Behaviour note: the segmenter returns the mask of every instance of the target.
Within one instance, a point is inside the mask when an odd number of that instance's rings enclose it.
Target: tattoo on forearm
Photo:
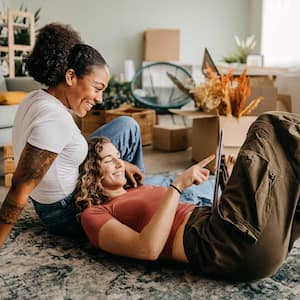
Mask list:
[[[46,150],[40,149],[31,145],[27,143],[22,153],[19,163],[21,165],[17,166],[22,170],[22,177],[24,181],[30,180],[40,180],[44,175],[47,171],[54,160],[57,156],[57,154]]]
[[[31,184],[33,188],[38,184],[48,170],[54,160],[57,156],[57,154],[46,150],[40,149],[31,145],[27,143],[22,153],[17,167],[13,178],[13,182],[10,191],[17,191],[19,187],[23,184]],[[24,207],[24,204],[22,204],[22,196],[22,189],[12,196],[8,196],[5,200],[0,210],[0,223],[9,224],[14,225],[17,221]]]
[[[24,207],[17,205],[18,204],[7,202],[9,201],[4,201],[4,202],[0,210],[0,223],[13,225],[17,223],[17,221]]]

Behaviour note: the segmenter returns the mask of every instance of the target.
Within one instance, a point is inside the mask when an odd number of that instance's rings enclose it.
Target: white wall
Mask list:
[[[37,25],[38,28],[50,22],[56,21],[70,24],[80,33],[84,41],[98,49],[104,56],[111,67],[113,73],[122,72],[124,59],[134,59],[136,68],[141,66],[143,50],[142,32],[147,28],[179,28],[181,32],[181,62],[201,64],[204,46],[208,48],[215,60],[219,60],[235,50],[234,37],[235,33],[243,39],[250,33],[252,19],[250,13],[255,11],[248,0],[122,0],[87,0],[83,1],[75,0],[11,0],[11,7],[17,10],[22,2],[28,7],[29,11],[34,11],[41,6],[41,18]]]
[[[260,53],[261,45],[261,36],[262,16],[262,0],[249,0],[249,18],[248,29],[249,35],[254,34],[256,35],[257,44],[256,47],[256,53]]]

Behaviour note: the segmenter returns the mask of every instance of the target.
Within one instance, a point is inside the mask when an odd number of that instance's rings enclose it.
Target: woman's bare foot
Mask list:
[[[222,192],[223,191],[225,187],[232,172],[234,164],[235,164],[235,160],[234,156],[230,156],[230,154],[226,159],[226,155],[222,155],[221,160],[220,172],[220,176],[219,181]]]

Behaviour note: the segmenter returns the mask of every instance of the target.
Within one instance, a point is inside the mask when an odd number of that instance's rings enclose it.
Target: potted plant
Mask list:
[[[246,40],[240,40],[238,36],[234,36],[237,47],[237,51],[234,53],[223,58],[226,63],[238,63],[245,64],[247,61],[247,56],[252,53],[256,45],[255,35],[252,35],[248,37],[247,36]]]
[[[107,87],[103,94],[103,102],[102,104],[98,104],[94,106],[95,109],[99,109],[106,110],[118,108],[122,103],[134,104],[134,99],[131,94],[130,89],[130,82],[121,82],[117,80],[116,79],[113,75],[109,82]]]

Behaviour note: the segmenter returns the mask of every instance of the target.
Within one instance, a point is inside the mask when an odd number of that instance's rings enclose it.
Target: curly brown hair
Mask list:
[[[110,200],[110,197],[104,193],[101,182],[102,178],[101,167],[100,168],[101,159],[100,154],[103,149],[103,144],[112,142],[108,138],[104,137],[96,137],[88,140],[88,153],[86,158],[80,167],[79,172],[79,179],[77,183],[76,190],[76,206],[78,211],[81,212],[85,209],[92,206],[104,204]]]
[[[97,65],[102,66],[106,65],[105,60],[97,50],[90,46],[83,44],[79,34],[69,25],[57,23],[50,23],[39,30],[38,33],[35,45],[32,52],[26,60],[26,68],[30,76],[31,76],[37,81],[47,86],[52,87],[64,81],[66,71],[70,68],[74,69],[77,76],[81,77],[90,72],[93,66]]]

